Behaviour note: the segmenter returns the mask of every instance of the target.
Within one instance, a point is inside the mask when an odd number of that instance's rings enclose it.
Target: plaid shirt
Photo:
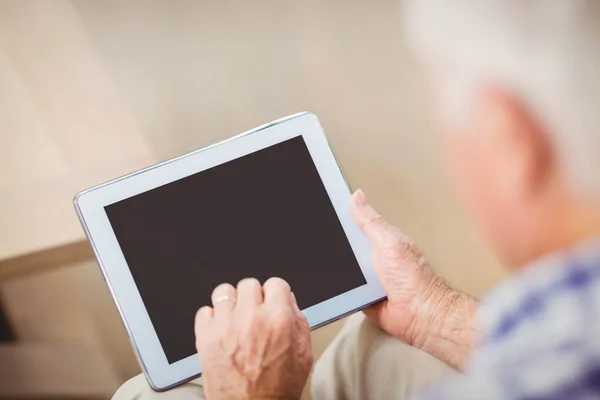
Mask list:
[[[424,393],[416,399],[431,400],[439,399],[476,400],[518,399],[526,400],[600,399],[600,239],[580,246],[566,253],[545,258],[514,275],[483,300],[480,315],[482,325],[483,339],[478,347],[474,350],[464,373],[447,381],[436,390]]]

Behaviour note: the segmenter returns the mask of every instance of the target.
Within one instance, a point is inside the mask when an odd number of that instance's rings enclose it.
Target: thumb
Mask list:
[[[383,312],[384,304],[388,301],[386,300],[382,301],[384,302],[380,302],[362,310],[365,315],[374,323],[377,325],[380,325],[382,310]]]
[[[393,330],[394,318],[390,318],[390,315],[386,315],[389,311],[389,304],[387,299],[385,300],[362,310],[366,317],[374,324],[387,332],[392,332]]]
[[[363,190],[358,190],[352,195],[351,210],[352,216],[356,222],[363,231],[373,246],[377,248],[392,248],[399,242],[398,231],[391,226],[368,202]]]

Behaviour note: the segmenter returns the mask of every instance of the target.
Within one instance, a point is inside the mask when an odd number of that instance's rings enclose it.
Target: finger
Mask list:
[[[384,302],[381,302],[371,306],[362,310],[365,315],[372,321],[377,325],[379,325],[381,312],[384,306]]]
[[[211,321],[213,317],[213,309],[209,306],[204,306],[198,310],[195,317],[194,330],[196,338],[196,343],[198,344],[200,340],[206,332]]]
[[[257,305],[263,302],[263,295],[262,288],[260,283],[257,279],[251,278],[247,278],[242,280],[238,283],[237,290],[237,305],[244,307]]]
[[[215,288],[212,294],[212,301],[214,309],[214,316],[220,315],[227,314],[231,312],[235,306],[237,299],[236,294],[236,290],[231,284],[225,283],[220,285]]]
[[[297,303],[297,299],[294,292],[290,292],[291,297],[292,305],[299,309],[299,307]]]
[[[374,324],[378,326],[382,329],[388,332],[393,332],[394,330],[393,326],[390,325],[390,321],[393,321],[393,318],[386,318],[385,315],[388,311],[389,304],[387,299],[385,301],[375,304],[363,310],[363,312]]]
[[[363,231],[371,243],[376,248],[392,248],[400,242],[404,242],[408,239],[402,235],[399,231],[392,226],[369,204],[363,191],[358,189],[352,196],[351,208],[351,212],[356,222]]]
[[[307,323],[308,323],[305,316],[304,315],[299,307],[297,303],[297,300],[295,295],[292,291],[291,293],[291,297],[292,307],[296,315]]]
[[[269,278],[263,286],[264,302],[266,304],[278,304],[283,306],[290,305],[291,293],[290,287],[287,282],[280,278]]]
[[[195,325],[201,327],[208,325],[211,321],[213,317],[213,311],[212,307],[208,306],[203,306],[197,311],[195,319]]]
[[[297,303],[297,300],[295,295],[292,291],[291,294],[291,300],[292,306],[294,309],[296,311],[301,314],[301,311]]]

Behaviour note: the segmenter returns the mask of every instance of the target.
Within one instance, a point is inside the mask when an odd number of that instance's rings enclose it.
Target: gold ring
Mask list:
[[[236,300],[234,297],[227,295],[222,295],[215,299],[214,304],[217,304],[228,301],[236,302]]]

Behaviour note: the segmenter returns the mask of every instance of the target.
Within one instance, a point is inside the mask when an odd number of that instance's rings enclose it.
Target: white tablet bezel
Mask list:
[[[289,139],[302,135],[364,275],[367,284],[303,310],[305,316],[313,329],[335,320],[383,299],[386,295],[375,275],[370,258],[370,244],[361,230],[353,221],[349,208],[351,192],[319,122],[316,116],[310,113],[302,113],[281,119],[242,134],[226,141],[156,165],[79,193],[74,201],[77,212],[117,306],[148,381],[155,390],[163,391],[201,375],[201,366],[195,354],[174,363],[169,364],[111,226],[104,208],[108,205],[199,172]]]

